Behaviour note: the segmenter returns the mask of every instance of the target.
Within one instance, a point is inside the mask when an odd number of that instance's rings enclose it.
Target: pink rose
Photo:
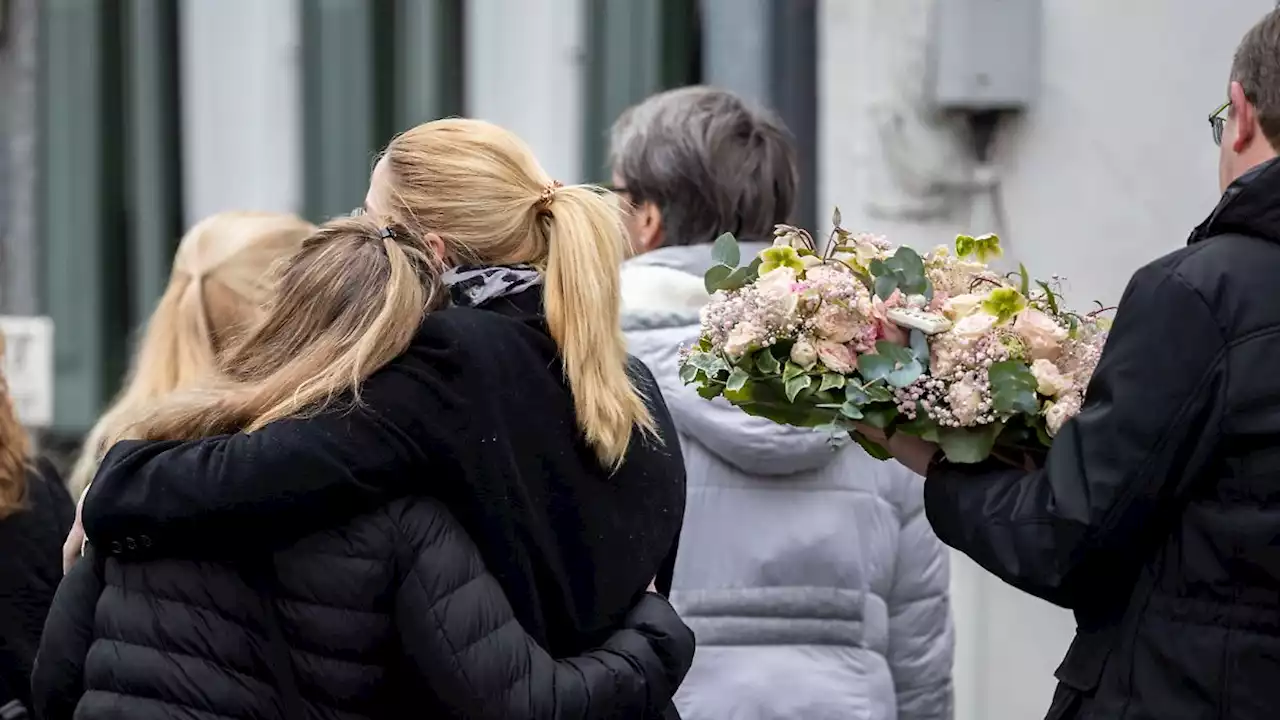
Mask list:
[[[1068,330],[1046,314],[1034,308],[1026,308],[1016,316],[1013,326],[1014,331],[1023,339],[1028,348],[1030,357],[1034,360],[1042,359],[1054,360],[1061,354],[1062,344],[1068,337]]]
[[[855,358],[851,349],[845,344],[829,340],[820,340],[816,345],[818,358],[829,371],[836,373],[843,374],[851,372],[855,366]]]
[[[814,318],[816,334],[821,338],[839,343],[846,343],[853,340],[859,329],[859,317],[851,310],[834,303],[828,302],[821,307]]]
[[[872,298],[872,315],[876,322],[877,328],[877,339],[882,340],[905,347],[909,342],[909,333],[888,319],[886,315],[888,309],[903,305],[903,296],[896,290],[886,301],[882,301],[877,297]]]

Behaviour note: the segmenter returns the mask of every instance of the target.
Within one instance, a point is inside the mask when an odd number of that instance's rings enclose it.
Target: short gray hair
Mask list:
[[[732,92],[694,85],[657,94],[623,112],[611,129],[610,163],[622,182],[622,190],[636,203],[653,202],[662,212],[665,245],[685,245],[709,242],[721,233],[731,232],[743,239],[764,240],[771,237],[774,225],[788,221],[794,208],[798,182],[795,140],[781,121],[765,110],[752,107]]]
[[[1235,52],[1230,80],[1240,83],[1248,99],[1256,107],[1260,126],[1265,137],[1273,148],[1280,150],[1280,9],[1269,13],[1248,31]]]

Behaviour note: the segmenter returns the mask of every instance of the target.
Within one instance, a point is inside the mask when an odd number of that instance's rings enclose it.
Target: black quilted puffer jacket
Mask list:
[[[512,608],[469,538],[444,507],[429,499],[400,499],[339,529],[313,535],[260,561],[234,564],[176,560],[132,562],[88,556],[74,567],[58,591],[48,619],[33,678],[33,698],[38,716],[51,720],[247,718],[269,720],[388,718],[658,718],[693,660],[693,636],[663,598],[650,594],[640,597],[623,626],[594,651],[558,662],[546,654],[514,619]]]

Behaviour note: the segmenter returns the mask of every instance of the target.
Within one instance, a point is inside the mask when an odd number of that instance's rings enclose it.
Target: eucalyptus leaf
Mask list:
[[[737,391],[742,389],[750,378],[750,375],[740,367],[735,367],[730,374],[726,383],[726,390],[731,391]]]
[[[760,257],[756,257],[746,266],[747,272],[747,283],[753,282],[759,278],[759,269],[763,261]]]
[[[727,291],[738,290],[745,286],[755,279],[753,276],[753,268],[749,267],[738,267],[728,274],[719,284],[719,289]]]
[[[876,296],[883,300],[887,300],[899,286],[899,282],[896,274],[891,273],[886,275],[878,276],[874,284]]]
[[[916,359],[911,350],[891,342],[882,340],[876,342],[876,354],[880,356],[885,357],[896,363],[906,363]]]
[[[1016,413],[1035,414],[1039,411],[1039,402],[1036,392],[1037,382],[1029,367],[1023,362],[1016,360],[1009,360],[991,364],[988,370],[988,378],[992,394],[992,407],[998,414],[1007,415]]]
[[[775,375],[780,371],[781,367],[780,363],[774,356],[769,348],[764,348],[755,355],[755,363],[757,368],[763,373],[770,375]]]
[[[737,241],[732,233],[722,233],[714,242],[712,249],[712,258],[715,262],[730,268],[737,268],[740,261],[740,250]]]
[[[861,420],[864,416],[862,409],[858,406],[852,403],[846,402],[839,408],[842,416],[851,420]]]
[[[720,289],[723,282],[733,273],[734,269],[725,265],[715,265],[706,271],[704,278],[704,287],[708,293],[713,293]]]
[[[845,386],[846,380],[844,376],[836,373],[825,373],[822,378],[819,388],[819,392],[835,389],[840,389]]]
[[[849,382],[845,388],[845,397],[847,402],[860,406],[870,403],[872,399],[864,389],[854,382]]]
[[[924,373],[924,368],[922,364],[913,358],[907,363],[902,364],[902,366],[889,374],[886,379],[889,384],[897,388],[904,388],[916,382]]]
[[[913,355],[924,367],[927,373],[931,354],[927,336],[921,331],[917,329],[912,329],[910,335],[910,348]]]
[[[877,278],[881,276],[890,275],[892,272],[882,259],[877,258],[871,260],[868,266],[868,268],[872,275]]]
[[[923,294],[928,284],[925,275],[925,269],[921,257],[910,247],[902,246],[895,253],[893,257],[893,263],[898,269],[900,289],[907,294]]]
[[[794,402],[797,395],[811,386],[812,382],[812,378],[807,375],[798,375],[786,381],[785,386],[786,397],[789,401]]]
[[[884,379],[895,370],[895,362],[890,358],[883,355],[864,354],[858,357],[858,369],[863,378],[869,381]]]
[[[948,461],[960,464],[972,464],[982,462],[989,457],[997,440],[1005,425],[997,422],[982,426],[969,428],[939,428],[938,433],[938,444],[944,452]]]

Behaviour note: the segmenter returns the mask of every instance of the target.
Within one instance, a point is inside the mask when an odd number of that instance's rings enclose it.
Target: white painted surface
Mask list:
[[[1232,52],[1245,31],[1276,4],[1271,0],[1239,0],[1211,3],[1194,0],[1045,0],[1042,88],[1034,109],[997,138],[995,158],[1004,179],[1008,252],[1035,273],[1067,275],[1069,300],[1080,305],[1095,298],[1114,303],[1134,269],[1179,246],[1217,201],[1216,154],[1206,117],[1224,98]],[[956,159],[965,147],[921,116],[905,113],[910,140],[899,144],[913,173],[890,176],[872,118],[906,109],[901,102],[921,93],[928,0],[826,0],[820,13],[820,143],[822,204],[839,204],[847,226],[885,233],[893,240],[923,247],[949,242],[959,230],[985,231],[993,225],[988,203],[968,205],[908,191],[912,178],[965,170]],[[1052,672],[1065,651],[1075,626],[1070,614],[1007,588],[958,555],[953,566],[957,630],[957,720],[1026,720],[1043,716],[1053,690]],[[900,215],[889,220],[874,208]]]
[[[466,89],[467,115],[496,123],[515,132],[531,145],[545,169],[554,178],[567,184],[580,181],[582,174],[583,93],[585,22],[585,0],[469,0],[466,6]]]
[[[0,334],[4,341],[4,355],[0,370],[8,384],[9,393],[20,423],[30,428],[45,428],[53,423],[53,355],[54,327],[51,318],[32,316],[0,316]]]
[[[298,212],[302,203],[301,59],[299,3],[295,0],[183,0],[180,9],[184,208],[187,225],[214,213],[231,210]]]

